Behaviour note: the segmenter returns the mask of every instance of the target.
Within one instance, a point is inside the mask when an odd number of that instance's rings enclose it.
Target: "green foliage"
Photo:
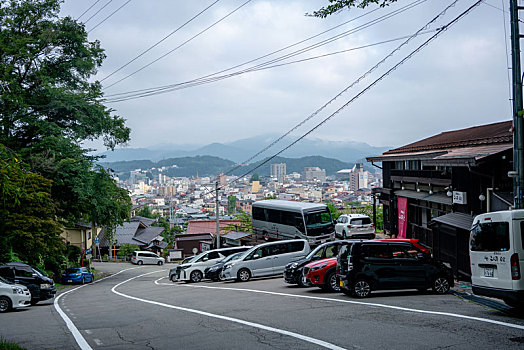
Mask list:
[[[66,254],[67,258],[69,264],[77,265],[80,261],[81,256],[82,252],[81,250],[82,249],[77,246],[72,245],[68,245],[67,248]]]
[[[240,225],[228,225],[225,229],[230,232],[248,232],[252,233],[253,232],[252,225],[252,219],[251,215],[245,212],[241,211],[239,212],[238,212],[234,215],[234,219],[239,220],[241,221]]]
[[[260,179],[259,174],[256,173],[252,174],[252,175],[250,179],[250,182],[256,181],[260,181]]]
[[[236,200],[237,200],[236,196],[232,195],[231,195],[229,196],[228,197],[228,204],[227,208],[228,214],[234,214],[236,211]]]
[[[339,216],[342,215],[342,214],[331,201],[326,201],[325,203],[327,206],[330,212],[332,217],[334,220],[338,219]]]
[[[148,205],[144,205],[143,207],[138,210],[137,209],[136,215],[142,217],[154,219],[160,216],[161,215],[155,214],[153,214],[149,206]]]
[[[264,200],[277,199],[277,196],[275,195],[269,195],[265,197]]]
[[[118,253],[119,256],[127,256],[132,255],[133,252],[139,250],[139,248],[137,245],[125,243],[126,244],[122,244],[119,248]]]
[[[364,8],[372,4],[376,4],[382,7],[389,5],[389,4],[398,1],[396,0],[328,0],[330,5],[323,7],[317,11],[313,12],[312,16],[323,18],[325,18],[330,15],[337,13],[346,8],[355,7]]]
[[[22,347],[17,344],[13,341],[10,341],[2,337],[0,337],[0,350],[24,350],[26,349]]]

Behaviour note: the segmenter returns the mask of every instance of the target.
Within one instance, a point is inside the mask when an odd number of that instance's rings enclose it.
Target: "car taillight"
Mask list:
[[[371,225],[371,228],[374,228],[375,226],[375,224],[373,222]]]
[[[521,277],[520,270],[519,260],[518,253],[514,253],[511,257],[510,261],[511,267],[511,271],[512,279],[515,280],[520,280]]]
[[[347,228],[352,228],[353,226],[354,225],[349,225],[351,224],[347,225]]]

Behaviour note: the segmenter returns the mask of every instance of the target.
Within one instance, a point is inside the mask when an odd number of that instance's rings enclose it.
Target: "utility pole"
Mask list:
[[[518,5],[518,0],[510,0],[511,43],[512,49],[512,68],[513,92],[512,96],[513,100],[513,139],[514,183],[514,208],[519,209],[524,208],[523,198],[524,180],[524,143],[523,116],[518,114],[523,110],[522,91],[522,83],[520,57],[520,39],[521,37],[519,29],[519,10],[524,10],[524,7]]]
[[[216,233],[217,241],[216,248],[219,249],[220,247],[220,235],[219,216],[219,201],[218,192],[219,190],[218,185],[218,181],[216,181],[215,205],[216,213]]]

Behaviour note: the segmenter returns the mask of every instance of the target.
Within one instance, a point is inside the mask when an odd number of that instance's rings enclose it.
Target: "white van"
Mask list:
[[[236,279],[238,281],[246,282],[252,277],[257,277],[282,274],[287,264],[304,257],[310,252],[310,247],[308,241],[303,239],[289,240],[271,242],[258,245],[245,252],[240,258],[234,261],[226,263],[223,269],[222,277],[226,280]]]
[[[226,257],[239,252],[243,252],[251,248],[251,246],[242,246],[238,247],[235,247],[216,249],[203,252],[196,256],[186,263],[178,265],[177,267],[170,269],[169,279],[174,282],[179,281],[200,282],[204,276],[204,270],[208,267],[215,264]]]
[[[508,211],[493,212],[479,215],[474,218],[470,235],[470,258],[472,278],[472,289],[475,294],[503,299],[506,304],[515,307],[524,307],[524,281],[522,274],[524,267],[524,210],[512,210]]]
[[[134,251],[131,258],[131,263],[139,265],[146,264],[162,265],[165,263],[165,259],[152,252],[148,251]]]

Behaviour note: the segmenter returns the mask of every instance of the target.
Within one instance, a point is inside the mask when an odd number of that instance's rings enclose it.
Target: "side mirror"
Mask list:
[[[257,259],[261,257],[257,254],[256,253],[253,257],[253,259]]]
[[[206,261],[208,260],[208,257],[205,257],[201,260]]]

